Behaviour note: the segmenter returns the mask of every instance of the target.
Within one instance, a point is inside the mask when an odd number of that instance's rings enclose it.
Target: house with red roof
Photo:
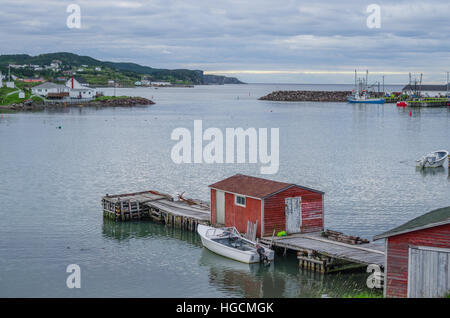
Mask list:
[[[246,232],[248,221],[257,224],[257,237],[269,236],[280,231],[285,231],[289,234],[322,231],[324,226],[324,206],[323,202],[324,192],[295,184],[275,181],[241,174],[237,174],[218,182],[209,185],[211,198],[211,221],[213,225],[222,226],[234,226],[241,232]]]

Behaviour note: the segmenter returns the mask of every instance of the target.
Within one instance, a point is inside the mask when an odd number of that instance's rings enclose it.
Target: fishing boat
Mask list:
[[[357,72],[355,69],[355,87],[351,95],[347,97],[348,102],[351,103],[377,104],[385,104],[385,98],[370,97],[369,89],[375,85],[368,86],[368,71],[366,71],[366,78],[357,80]],[[384,89],[384,84],[383,85],[383,91]],[[379,82],[378,87],[379,89]],[[384,79],[383,82],[384,83]]]
[[[348,102],[351,103],[356,103],[375,104],[383,104],[385,103],[385,99],[383,98],[370,98],[364,91],[362,94],[356,93],[350,96],[348,96]]]
[[[235,227],[216,228],[203,225],[198,225],[197,231],[201,238],[202,243],[204,247],[213,252],[222,256],[244,263],[256,263],[260,262],[269,264],[274,258],[274,251],[266,247],[242,237]]]
[[[448,156],[449,152],[445,150],[438,150],[440,151],[435,151],[428,154],[420,159],[416,161],[416,166],[422,168],[431,168],[442,167],[445,161],[445,160]]]

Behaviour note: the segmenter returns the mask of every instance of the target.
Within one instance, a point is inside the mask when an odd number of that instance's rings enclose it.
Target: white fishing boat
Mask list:
[[[438,150],[440,151],[435,151],[428,154],[420,159],[416,161],[416,166],[422,168],[431,168],[442,167],[449,153],[445,150]]]
[[[203,225],[198,225],[197,231],[201,238],[203,246],[215,253],[228,258],[245,263],[256,263],[260,262],[269,263],[274,260],[274,251],[266,247],[242,237],[235,227],[216,228]]]

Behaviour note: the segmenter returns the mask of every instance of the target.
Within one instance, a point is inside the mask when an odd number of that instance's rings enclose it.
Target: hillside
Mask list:
[[[89,84],[102,85],[106,85],[108,80],[115,78],[122,81],[123,85],[130,85],[144,77],[149,80],[154,81],[168,81],[175,84],[193,84],[197,85],[206,84],[242,84],[238,79],[221,76],[211,75],[204,75],[202,70],[174,69],[159,69],[141,65],[134,63],[101,61],[88,56],[81,56],[76,54],[64,52],[32,56],[24,54],[8,55],[0,55],[0,70],[5,74],[9,65],[18,65],[12,72],[17,76],[28,77],[39,76],[49,79],[61,76],[72,70],[76,71],[80,66],[86,68],[86,72],[80,71],[76,75],[81,75]],[[48,66],[55,61],[59,61],[61,66],[56,69],[46,68],[40,70],[36,70],[36,66]],[[18,67],[24,65],[32,65],[35,67]],[[95,71],[96,66],[102,69],[100,71]]]

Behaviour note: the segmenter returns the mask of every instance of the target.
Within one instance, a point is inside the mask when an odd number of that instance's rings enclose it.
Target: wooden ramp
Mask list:
[[[320,232],[315,233],[299,234],[294,234],[282,237],[263,237],[260,242],[276,247],[297,251],[297,255],[300,267],[322,272],[331,272],[366,266],[370,264],[375,264],[384,267],[385,259],[384,246],[376,245],[372,243],[366,244],[354,245],[335,241],[327,239],[321,236]]]
[[[175,201],[170,195],[151,190],[147,191],[113,195],[107,195],[102,198],[103,213],[105,217],[118,221],[125,221],[145,219],[149,219],[192,231],[196,230],[198,224],[210,224],[210,211],[209,207],[199,200],[186,199]]]

